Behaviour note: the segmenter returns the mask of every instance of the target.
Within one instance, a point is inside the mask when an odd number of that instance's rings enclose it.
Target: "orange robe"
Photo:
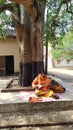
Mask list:
[[[54,93],[51,89],[50,91],[49,85],[51,81],[51,80],[47,75],[43,76],[43,74],[39,74],[34,80],[33,79],[32,86],[35,90],[35,94],[39,96],[43,96],[48,97],[52,96]]]
[[[46,74],[44,78],[43,79],[42,74],[40,74],[33,80],[32,85],[33,86],[31,87],[36,88],[37,83],[39,85],[44,85],[48,84],[49,85],[51,80]]]

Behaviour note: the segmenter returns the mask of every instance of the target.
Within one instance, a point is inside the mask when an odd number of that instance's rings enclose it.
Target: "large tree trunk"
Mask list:
[[[42,1],[41,4],[39,3],[37,3],[36,0],[31,1],[31,0],[28,3],[28,0],[24,1],[20,0],[16,1],[17,0],[11,0],[17,2],[20,4],[21,2],[25,7],[27,11],[26,11],[22,13],[22,10],[20,13],[22,17],[23,14],[23,21],[21,18],[21,23],[16,26],[15,26],[17,37],[19,44],[19,57],[20,61],[19,63],[20,69],[19,80],[20,78],[19,82],[21,86],[27,86],[31,85],[32,80],[40,73],[44,72],[43,59],[43,29],[44,13],[45,0],[43,0],[43,7],[42,5]],[[40,7],[41,8],[37,8],[38,4]],[[37,4],[33,3],[34,2],[36,2],[36,3]],[[31,14],[28,14],[29,13]]]
[[[29,17],[27,12],[26,11],[24,12],[23,10],[24,16],[24,18],[21,24],[19,24],[16,26],[15,26],[17,38],[19,45],[19,70],[20,68],[19,73],[19,82],[21,86],[27,86],[31,84],[32,80],[32,55],[31,40],[31,24],[30,17]]]
[[[35,76],[39,75],[38,74],[43,72],[44,71],[43,68],[43,55],[42,42],[42,34],[39,23],[36,23],[35,27],[36,25],[36,28],[34,32],[33,31],[31,36],[33,37],[31,39],[32,43],[31,41],[32,49],[32,79],[36,77]]]

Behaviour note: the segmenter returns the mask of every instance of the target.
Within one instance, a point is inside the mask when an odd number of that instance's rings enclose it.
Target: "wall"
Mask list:
[[[48,56],[47,65],[47,70],[51,69],[49,68],[58,67],[66,67],[73,68],[73,60],[68,61],[66,60],[59,60],[61,61],[55,60],[53,59],[51,51],[53,51],[50,49],[52,49],[50,44],[48,44],[48,51],[47,58]],[[46,51],[46,47],[44,45],[43,50],[43,55],[44,65],[45,63]]]
[[[19,50],[17,40],[14,38],[8,38],[5,40],[0,39],[0,56],[6,56],[13,55],[14,57],[14,72],[19,72]]]
[[[70,61],[64,60],[59,60],[61,61],[56,60],[54,61],[55,63],[55,67],[73,67],[73,60],[68,60]]]

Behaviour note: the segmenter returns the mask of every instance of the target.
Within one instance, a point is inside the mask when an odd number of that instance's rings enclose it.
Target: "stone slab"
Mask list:
[[[26,87],[28,86],[24,87],[20,86],[14,86],[14,87],[2,89],[1,92],[6,92],[4,93],[9,92],[15,92],[26,91],[30,91],[28,90],[32,91],[35,90],[30,86]]]
[[[0,112],[18,112],[23,111],[27,113],[30,111],[35,111],[33,112],[42,111],[58,111],[62,110],[60,111],[67,110],[73,110],[73,101],[57,101],[43,102],[36,102],[30,103],[32,102],[26,102],[23,100],[17,98],[17,100],[13,100],[13,98],[11,102],[11,99],[8,103],[7,101],[2,103],[0,103]]]
[[[57,125],[58,126],[44,126],[38,127],[40,126],[34,127],[36,126],[30,127],[15,127],[13,128],[14,127],[7,128],[3,129],[5,128],[0,129],[1,130],[73,130],[73,125],[65,125],[61,126]]]
[[[40,112],[42,111],[36,112],[34,113],[33,111],[29,111],[28,114],[24,112],[19,112],[15,113],[11,112],[13,113],[1,113],[0,116],[0,128],[4,128],[5,126],[5,128],[18,127],[26,127],[26,128],[30,127],[28,128],[32,127],[30,128],[36,127],[40,127],[38,128],[44,127],[48,127],[49,129],[49,126],[55,126],[60,125],[58,126],[65,125],[72,125],[73,123],[73,115],[72,117],[73,113],[73,110],[69,111],[69,110],[67,111],[62,111],[56,112],[52,111],[54,112],[50,111],[52,112],[47,111],[43,112],[45,111]]]
[[[3,79],[4,80],[0,79],[0,90],[4,89],[10,85],[10,83],[14,80],[12,79],[5,79],[7,80]]]

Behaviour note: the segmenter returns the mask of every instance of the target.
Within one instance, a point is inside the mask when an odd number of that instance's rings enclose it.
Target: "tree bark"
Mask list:
[[[26,19],[23,19],[23,20],[22,24],[19,24],[15,26],[16,34],[19,45],[19,70],[20,68],[19,73],[19,84],[22,86],[27,86],[31,84],[32,80],[32,55],[31,40],[31,31],[30,33],[31,28],[30,17],[28,17],[28,13],[26,12],[24,12],[24,17],[26,14]]]
[[[23,13],[22,15],[22,11],[20,12],[21,16],[23,15],[24,19],[19,21],[21,21],[21,23],[15,26],[17,37],[19,45],[19,60],[20,58],[19,65],[20,69],[19,78],[19,82],[21,86],[27,86],[31,85],[32,80],[40,73],[44,72],[43,55],[43,41],[42,43],[43,35],[43,29],[44,13],[45,2],[44,0],[43,7],[41,4],[37,3],[36,4],[39,5],[37,4],[41,5],[39,9],[35,6],[35,3],[34,3],[30,0],[30,2],[23,0],[25,1],[20,0],[16,1],[17,0],[12,0],[14,3],[14,1],[18,3],[19,4],[23,4],[26,8],[27,12],[26,10],[24,14]],[[36,0],[33,1],[36,2]]]

